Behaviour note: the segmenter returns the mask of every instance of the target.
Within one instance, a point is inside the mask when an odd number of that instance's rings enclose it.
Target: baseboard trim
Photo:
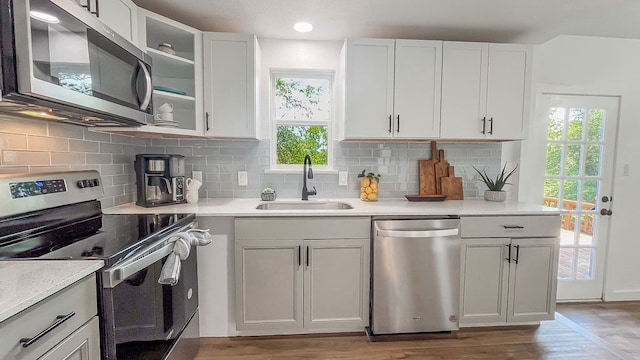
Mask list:
[[[604,301],[608,302],[613,301],[635,301],[640,300],[640,290],[614,290],[604,294]]]

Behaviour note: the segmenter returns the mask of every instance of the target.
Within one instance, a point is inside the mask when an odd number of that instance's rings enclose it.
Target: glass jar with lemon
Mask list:
[[[372,173],[373,172],[366,173],[366,169],[361,172],[363,173],[358,174],[358,178],[361,178],[361,192],[360,199],[364,201],[377,201],[378,199],[379,180],[381,175]]]

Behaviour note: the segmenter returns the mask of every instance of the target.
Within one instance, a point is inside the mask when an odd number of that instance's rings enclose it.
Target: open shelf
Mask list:
[[[194,96],[189,96],[177,94],[159,90],[153,90],[153,92],[154,100],[159,101],[175,101],[194,102],[195,100]]]
[[[194,76],[194,61],[174,55],[169,54],[152,48],[147,48],[146,50],[153,60],[153,75],[161,77],[181,78],[192,79]]]

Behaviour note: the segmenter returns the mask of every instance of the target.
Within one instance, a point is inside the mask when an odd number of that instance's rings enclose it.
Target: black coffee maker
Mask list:
[[[184,156],[180,155],[150,154],[137,154],[134,164],[136,175],[137,195],[136,204],[145,207],[151,207],[183,203],[185,202],[185,167]]]

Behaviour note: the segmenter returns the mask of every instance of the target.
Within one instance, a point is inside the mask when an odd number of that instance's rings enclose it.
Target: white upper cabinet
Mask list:
[[[524,126],[527,117],[532,60],[532,50],[530,46],[520,45],[454,42],[445,42],[443,48],[441,120],[441,138],[452,139],[469,139],[512,140],[524,138]]]
[[[91,13],[98,17],[101,21],[120,35],[131,42],[136,44],[138,40],[138,24],[137,11],[138,7],[130,0],[73,0],[77,3]]]
[[[442,41],[377,39],[348,39],[343,49],[344,75],[344,111],[343,118],[339,120],[343,130],[339,137],[343,139],[388,139],[392,138],[415,139],[437,138],[439,134],[440,118],[439,114],[441,73]]]
[[[255,35],[227,33],[207,32],[203,36],[204,46],[204,79],[205,136],[227,138],[257,138],[257,97],[259,69],[259,47]]]
[[[154,87],[153,96],[154,115],[158,116],[160,106],[167,103],[172,105],[173,120],[176,126],[161,126],[143,127],[140,131],[155,132],[167,137],[176,136],[202,136],[204,129],[204,119],[202,111],[202,33],[198,30],[144,9],[139,9],[139,23],[140,45],[152,58],[152,75]],[[176,54],[166,52],[159,49],[159,44],[170,44]]]
[[[138,23],[137,6],[130,0],[100,0],[98,3],[98,17],[107,25],[123,37],[135,44],[138,42]]]

